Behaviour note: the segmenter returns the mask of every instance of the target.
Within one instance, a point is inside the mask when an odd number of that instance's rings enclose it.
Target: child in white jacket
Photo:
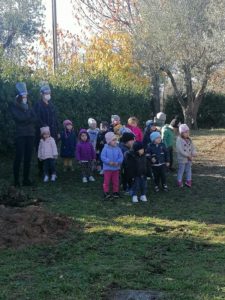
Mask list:
[[[39,145],[38,152],[38,156],[39,160],[44,162],[44,182],[48,182],[49,180],[49,174],[51,174],[51,180],[53,183],[56,179],[56,175],[55,160],[57,159],[58,155],[57,147],[54,138],[51,137],[49,127],[43,127],[40,129],[41,133],[41,139]]]
[[[176,144],[176,148],[178,163],[178,170],[177,179],[178,187],[183,187],[183,177],[184,171],[186,174],[186,180],[185,185],[190,188],[191,188],[192,184],[192,160],[195,155],[196,157],[196,151],[192,141],[189,136],[190,132],[189,127],[185,124],[181,124],[179,127],[179,131],[180,135],[177,139]]]

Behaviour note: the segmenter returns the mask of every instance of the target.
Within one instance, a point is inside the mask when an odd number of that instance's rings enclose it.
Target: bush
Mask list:
[[[200,106],[197,121],[199,128],[218,128],[225,127],[225,95],[210,92],[210,93],[205,94],[204,98]],[[177,114],[183,122],[183,116],[181,107],[176,97],[172,96],[167,99],[165,107],[165,112],[167,115],[167,122],[171,121]]]

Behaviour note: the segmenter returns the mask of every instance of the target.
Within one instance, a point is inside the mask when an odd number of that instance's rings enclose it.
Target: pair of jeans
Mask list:
[[[82,162],[80,163],[81,169],[82,177],[88,177],[92,176],[92,170],[93,166],[92,161],[88,161],[86,162]]]
[[[146,195],[147,189],[147,180],[146,176],[138,176],[140,177],[135,177],[134,180],[132,187],[132,194],[133,196],[137,196],[137,195],[140,190],[141,196],[143,195]]]
[[[166,178],[166,173],[167,169],[165,164],[162,165],[158,166],[152,166],[152,169],[154,178],[154,182],[155,186],[158,186],[159,188],[160,182],[161,180],[162,186],[163,186],[167,185]]]
[[[192,163],[193,162],[189,161],[186,163],[179,163],[178,161],[178,170],[177,179],[180,183],[182,181],[184,173],[186,174],[186,180],[188,181],[192,180]]]
[[[106,170],[104,172],[104,178],[103,189],[105,193],[108,193],[110,188],[110,184],[112,181],[113,193],[118,193],[119,191],[119,170],[114,171]]]
[[[45,176],[49,176],[49,174],[51,175],[56,174],[55,161],[55,159],[48,158],[50,159],[45,159],[43,162],[43,166],[44,174]]]
[[[23,160],[23,180],[24,182],[29,181],[30,169],[34,145],[34,137],[32,136],[24,136],[22,137],[17,137],[15,143],[16,149],[16,153],[14,161],[13,169],[14,173],[14,179],[16,184],[19,183],[20,171],[20,167]]]

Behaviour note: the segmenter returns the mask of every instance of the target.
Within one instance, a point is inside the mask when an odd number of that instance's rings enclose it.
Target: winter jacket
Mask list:
[[[91,161],[95,159],[96,159],[96,154],[93,146],[90,141],[90,138],[87,132],[87,130],[83,129],[79,131],[79,141],[76,147],[76,159],[79,161]],[[83,142],[80,138],[80,137],[82,133],[86,133],[88,138],[86,142]]]
[[[163,126],[162,131],[162,139],[167,148],[172,147],[174,146],[175,142],[175,134],[172,126],[168,125],[164,125],[166,126]]]
[[[124,164],[123,162],[125,175],[128,180],[133,178],[143,176],[147,176],[148,174],[147,159],[145,155],[140,156],[139,154],[134,152],[133,150],[129,150],[129,151],[125,153]]]
[[[90,139],[90,141],[92,144],[95,150],[96,150],[97,138],[99,131],[99,129],[98,128],[94,129],[89,128],[87,131],[89,135]]]
[[[39,141],[40,133],[40,128],[45,126],[49,126],[52,138],[53,137],[57,142],[58,137],[59,129],[57,117],[54,105],[50,102],[47,104],[43,101],[41,100],[35,104],[34,109],[37,116],[38,122],[36,130],[36,136]]]
[[[38,158],[41,160],[52,159],[57,157],[58,155],[57,147],[55,142],[54,138],[50,137],[45,140],[43,139],[40,140],[38,151]]]
[[[10,106],[10,109],[11,113],[16,125],[16,137],[33,136],[35,136],[35,131],[36,115],[33,109],[29,108],[29,106],[27,110],[22,107],[24,106],[20,105],[17,101]]]
[[[123,161],[123,155],[121,150],[118,146],[114,147],[107,144],[106,144],[103,149],[101,155],[101,159],[103,163],[103,170],[107,170],[114,171],[119,170],[121,165]],[[111,162],[118,163],[119,165],[119,166],[112,166],[108,164]]]
[[[66,130],[62,131],[60,136],[61,138],[61,149],[60,154],[62,158],[73,158],[75,157],[76,143],[76,136],[74,130],[70,131]]]
[[[188,157],[190,156],[194,156],[196,155],[196,151],[192,141],[189,137],[189,139],[185,139],[179,136],[177,139],[176,144],[176,148],[178,163],[187,163],[188,161]]]
[[[125,143],[121,142],[120,141],[119,146],[123,154],[124,156],[126,152],[130,150],[126,145]]]
[[[101,153],[103,149],[105,144],[106,144],[105,136],[108,131],[101,131],[101,129],[98,133],[96,147],[97,152],[100,153]]]
[[[143,140],[143,135],[142,130],[138,127],[136,127],[128,125],[126,127],[130,129],[133,133],[135,135],[136,141],[142,142]]]
[[[146,153],[146,154],[150,159],[152,163],[152,166],[158,166],[167,163],[169,163],[169,154],[167,149],[164,143],[157,144],[151,143],[148,147]],[[152,161],[153,158],[157,161],[153,163]]]

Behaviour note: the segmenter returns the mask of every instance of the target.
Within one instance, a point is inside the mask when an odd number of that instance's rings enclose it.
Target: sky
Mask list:
[[[79,31],[79,27],[76,23],[76,21],[72,13],[72,7],[71,0],[56,0],[57,6],[57,21],[59,28],[64,30],[68,30],[72,33],[78,33]],[[46,8],[45,14],[46,16],[45,20],[45,24],[47,31],[52,29],[52,0],[42,0],[43,4]]]

